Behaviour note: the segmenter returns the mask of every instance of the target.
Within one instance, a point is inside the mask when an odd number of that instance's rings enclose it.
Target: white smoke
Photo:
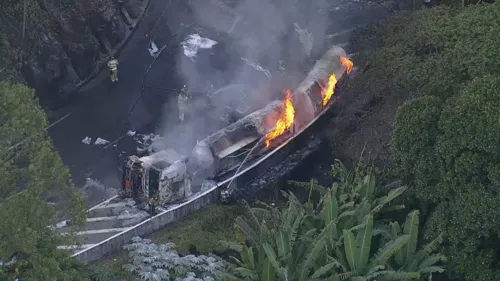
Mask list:
[[[213,40],[206,38],[201,37],[199,34],[193,34],[188,36],[188,37],[185,41],[181,43],[182,47],[183,47],[184,55],[192,60],[194,60],[195,57],[199,49],[208,49],[213,47],[217,42]]]
[[[326,0],[309,1],[305,0],[189,0],[189,6],[195,16],[197,27],[191,36],[187,36],[181,45],[182,50],[177,60],[178,73],[182,81],[180,85],[186,84],[195,98],[190,107],[188,121],[181,126],[176,125],[178,118],[176,111],[171,107],[164,112],[164,124],[160,133],[172,147],[183,154],[191,150],[194,143],[225,125],[222,117],[228,108],[239,108],[243,104],[252,111],[263,107],[273,100],[284,97],[284,88],[293,88],[309,69],[305,67],[306,63],[310,63],[322,49],[328,22],[327,7]],[[212,94],[226,85],[251,85],[253,91],[241,91],[233,89]],[[211,103],[209,107],[207,100],[198,97],[212,93]],[[211,87],[212,92],[206,92]]]

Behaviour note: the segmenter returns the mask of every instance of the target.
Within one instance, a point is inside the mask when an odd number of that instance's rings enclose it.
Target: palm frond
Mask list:
[[[229,241],[222,240],[218,241],[218,246],[223,247],[221,248],[233,250],[237,252],[241,252],[243,250],[243,246],[242,245]]]
[[[312,179],[308,182],[302,182],[290,180],[286,182],[293,186],[302,188],[307,190],[311,190],[320,194],[320,195],[324,195],[327,191],[328,190],[324,187],[316,183],[318,182],[313,179]]]
[[[325,275],[330,273],[332,269],[339,266],[339,264],[332,262],[333,263],[329,263],[323,266],[318,269],[311,275],[310,280],[315,280]]]
[[[259,236],[248,224],[242,217],[237,217],[235,221],[235,224],[237,228],[241,231],[250,242],[252,246],[259,246],[260,242]]]
[[[325,225],[329,223],[330,221],[334,220],[338,217],[339,209],[338,203],[336,198],[332,197],[330,193],[327,193],[325,199],[323,203],[323,215],[324,223]]]
[[[310,271],[314,264],[314,263],[318,258],[321,254],[325,247],[325,243],[326,243],[324,238],[320,238],[320,239],[315,240],[314,245],[310,251],[305,255],[305,258],[301,264],[300,264],[298,272],[298,280],[301,281],[305,281],[309,275]]]
[[[380,270],[384,270],[385,269],[385,265],[377,265],[375,266],[368,271],[366,275],[369,276],[375,273]]]
[[[368,264],[371,247],[373,227],[373,216],[370,214],[365,217],[364,222],[364,226],[358,233],[356,238],[357,252],[356,268],[359,270],[363,270]]]
[[[350,201],[344,204],[340,207],[340,211],[354,207],[355,202],[354,201]]]
[[[417,270],[421,262],[437,250],[443,241],[443,235],[441,234],[429,243],[423,246],[414,256],[414,258],[406,261],[405,268],[408,270]]]
[[[271,263],[270,264],[269,259],[265,258],[267,259],[264,259],[262,271],[261,276],[261,281],[275,281],[276,279],[276,274],[275,269]]]
[[[391,239],[397,239],[397,238],[401,233],[401,228],[398,222],[394,222],[390,224],[391,230]],[[398,250],[397,252],[396,250],[395,257],[396,263],[399,265],[403,265],[405,261],[404,259],[403,252],[402,250]]]
[[[405,209],[406,207],[407,206],[400,204],[402,205],[385,206],[387,207],[381,208],[383,209],[379,212],[384,213],[391,212]]]
[[[256,216],[253,210],[250,206],[245,200],[244,203],[246,214],[247,222],[251,228],[252,227],[254,229],[259,229],[261,225],[260,221],[259,220]]]
[[[420,273],[425,274],[439,273],[443,273],[445,270],[445,269],[439,266],[430,266],[432,267],[427,267],[420,270]]]
[[[353,233],[347,230],[343,230],[343,236],[344,248],[345,256],[349,265],[349,268],[353,271],[357,270],[356,269],[356,262],[357,258],[356,243]]]
[[[269,244],[265,243],[262,246],[266,255],[267,258],[271,264],[274,268],[276,272],[281,279],[286,279],[284,274],[283,269],[279,264],[277,260],[276,254],[274,250]]]
[[[419,264],[419,268],[425,268],[433,266],[438,263],[446,260],[443,254],[434,254],[429,256],[425,259]],[[420,269],[419,270],[420,272]]]
[[[370,267],[381,264],[385,264],[391,257],[407,243],[409,239],[409,235],[401,235],[401,236],[394,240],[392,240],[387,243],[381,248],[377,251],[377,252],[372,258],[370,263],[371,265]]]
[[[369,173],[364,177],[360,191],[361,198],[363,198],[371,200],[373,195],[374,195],[375,189],[375,177],[372,169],[370,169]]]
[[[374,229],[373,232],[373,236],[380,236],[387,240],[393,239],[392,238],[391,236],[390,233],[383,229]]]
[[[409,235],[409,241],[402,249],[404,259],[411,259],[416,251],[418,239],[419,223],[419,212],[420,211],[416,210],[410,213],[409,213],[404,224],[403,231],[404,234]]]
[[[286,255],[288,255],[290,251],[290,247],[289,243],[290,241],[288,237],[287,238],[287,233],[283,231],[280,231],[276,236],[276,244],[278,252],[278,256],[280,259],[284,259]]]
[[[390,271],[379,271],[369,276],[372,280],[373,279],[377,276],[377,280],[390,281],[412,280],[419,280],[420,278],[420,273],[416,272],[410,272]]]

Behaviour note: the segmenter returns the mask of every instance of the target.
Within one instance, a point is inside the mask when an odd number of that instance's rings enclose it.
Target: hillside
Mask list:
[[[4,0],[0,5],[0,79],[7,79],[20,82],[25,82],[31,87],[36,89],[39,97],[44,101],[58,101],[95,72],[97,67],[115,51],[131,31],[135,25],[146,5],[148,0],[23,0]]]

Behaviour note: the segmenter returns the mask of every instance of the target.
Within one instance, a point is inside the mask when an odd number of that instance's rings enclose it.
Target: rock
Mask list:
[[[35,88],[42,103],[51,102],[56,103],[65,99],[64,94],[73,90],[102,64],[103,64],[125,38],[136,23],[145,5],[148,0],[119,0],[118,3],[112,0],[75,0],[73,5],[62,4],[60,0],[37,0],[30,3],[30,16],[27,22],[27,31],[24,46],[29,46],[25,51],[22,66],[14,70],[20,73],[29,86]],[[22,26],[22,18],[16,17],[14,12],[0,19],[0,44],[8,48],[1,48],[7,51],[0,50],[0,55],[11,61],[16,61],[15,53],[9,49],[20,47],[17,27]],[[14,10],[20,8],[13,1],[6,3],[7,9]]]

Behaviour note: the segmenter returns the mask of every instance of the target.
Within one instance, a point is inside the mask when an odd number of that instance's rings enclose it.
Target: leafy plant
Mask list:
[[[404,264],[397,264],[395,255],[401,252],[412,253],[416,238],[414,229],[392,235],[388,226],[381,221],[374,225],[374,217],[384,210],[388,211],[403,208],[399,205],[389,206],[389,203],[402,194],[407,187],[393,188],[386,196],[376,197],[375,179],[371,170],[360,178],[361,173],[351,173],[341,165],[336,165],[340,180],[330,188],[326,189],[310,184],[311,192],[313,188],[323,194],[318,203],[312,201],[311,197],[303,204],[291,193],[287,194],[288,200],[287,207],[282,209],[271,207],[251,209],[249,216],[237,218],[235,225],[241,235],[240,241],[235,242],[221,242],[226,246],[239,252],[241,259],[233,258],[233,266],[227,277],[232,280],[285,280],[289,281],[320,280],[329,276],[333,280],[376,280],[419,280],[436,268],[426,267],[421,272],[405,270]],[[428,257],[435,249],[440,240],[436,240],[427,246],[418,254],[419,262]],[[263,217],[270,217],[272,213],[279,223],[277,229],[269,228]],[[406,259],[409,263],[414,262],[412,255],[408,254]],[[440,258],[430,265],[442,260],[442,255],[436,255]],[[430,259],[419,265],[424,266],[429,263]],[[413,221],[404,225],[415,225]]]
[[[490,4],[471,5],[463,9],[454,9],[443,5],[410,13],[400,13],[366,31],[359,42],[369,49],[358,48],[370,61],[370,68],[356,81],[355,94],[387,98],[383,109],[384,121],[392,122],[392,104],[400,105],[397,112],[392,135],[386,134],[387,138],[392,137],[395,173],[410,187],[410,193],[415,196],[427,220],[422,236],[429,241],[443,232],[446,243],[443,250],[448,258],[447,271],[452,277],[470,280],[500,280],[500,269],[497,264],[499,228],[500,217],[497,212],[491,212],[500,202],[497,194],[499,186],[500,146],[498,141],[500,134],[498,107],[500,82],[499,78],[500,60],[497,51],[500,47],[498,32],[500,13],[500,2]],[[375,55],[372,46],[378,51]],[[462,1],[443,1],[457,3]]]
[[[78,280],[82,278],[67,251],[57,250],[57,246],[63,244],[68,237],[63,237],[47,227],[63,219],[72,220],[77,228],[84,221],[86,204],[81,192],[73,185],[68,169],[64,165],[58,153],[53,150],[52,144],[46,133],[47,121],[32,90],[23,85],[0,82],[0,179],[0,260],[14,261],[8,273],[10,278],[17,276],[22,279],[49,280],[57,279],[66,280]]]
[[[406,235],[409,237],[408,242],[403,248],[397,251],[395,257],[395,261],[399,269],[417,272],[423,275],[424,274],[440,273],[444,272],[444,268],[438,263],[446,261],[445,255],[438,253],[434,253],[443,241],[443,235],[439,235],[436,239],[425,245],[417,251],[418,238],[419,232],[419,211],[416,210],[409,213],[402,229],[398,222],[393,222],[390,224],[391,228],[391,235],[393,239],[401,235]]]
[[[191,255],[181,256],[173,249],[176,245],[169,243],[158,245],[153,243],[148,239],[142,239],[138,237],[133,237],[132,243],[123,247],[129,251],[129,256],[133,263],[122,266],[124,269],[138,276],[143,280],[182,280],[194,280],[209,281],[216,280],[221,275],[221,271],[224,267],[224,262],[220,259],[214,256],[207,256],[203,255],[197,256]]]

